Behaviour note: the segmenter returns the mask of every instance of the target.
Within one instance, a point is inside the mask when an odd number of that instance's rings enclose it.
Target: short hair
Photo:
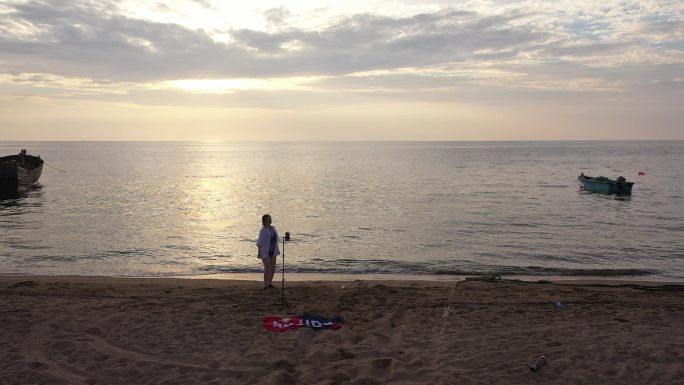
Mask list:
[[[266,226],[266,221],[267,219],[271,219],[271,216],[268,214],[264,214],[262,217],[262,225]]]

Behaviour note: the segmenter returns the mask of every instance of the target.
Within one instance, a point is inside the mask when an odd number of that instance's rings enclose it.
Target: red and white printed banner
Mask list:
[[[342,320],[339,316],[332,319],[328,319],[317,316],[302,316],[285,318],[274,316],[268,316],[263,318],[264,327],[271,331],[284,331],[302,328],[323,329],[330,329],[335,330],[342,327]]]

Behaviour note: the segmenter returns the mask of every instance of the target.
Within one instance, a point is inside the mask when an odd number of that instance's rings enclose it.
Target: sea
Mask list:
[[[581,277],[626,277],[666,281],[684,281],[684,141],[525,141],[509,142],[0,142],[0,155],[17,154],[23,148],[46,161],[39,185],[0,198],[0,274],[90,275],[146,277],[187,276],[262,272],[255,245],[264,213],[270,214],[280,235],[289,232],[292,239],[284,244],[286,270],[293,273],[469,276],[474,275]],[[622,176],[635,183],[630,197],[597,194],[582,190],[576,178],[581,174],[614,178]]]

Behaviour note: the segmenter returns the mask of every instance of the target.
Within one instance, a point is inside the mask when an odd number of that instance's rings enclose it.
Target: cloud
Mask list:
[[[180,77],[191,74],[197,66],[203,68],[210,75],[213,67],[205,64],[205,57],[211,58],[217,46],[203,31],[191,31],[177,25],[153,23],[117,16],[116,9],[110,6],[94,6],[90,3],[68,3],[61,7],[54,7],[40,1],[17,5],[9,15],[11,19],[29,25],[40,32],[40,37],[29,41],[5,34],[0,41],[0,51],[3,57],[3,68],[5,72],[41,72],[69,76],[84,76],[97,79],[144,81],[157,78]]]
[[[587,100],[621,92],[632,95],[642,90],[653,96],[678,94],[684,73],[684,56],[682,6],[655,2],[600,5],[577,2],[537,3],[533,1],[471,2],[472,8],[449,4],[419,13],[388,14],[368,13],[341,14],[316,27],[301,24],[299,17],[283,7],[260,10],[268,28],[262,30],[243,28],[223,30],[194,29],[177,23],[154,22],[125,10],[115,1],[77,1],[69,2],[34,1],[5,3],[0,9],[0,73],[10,74],[0,79],[4,92],[49,92],[60,97],[123,101],[146,104],[233,106],[267,108],[295,108],[306,105],[364,102],[377,99],[395,100],[505,102],[556,100]],[[309,89],[235,90],[226,95],[203,95],[193,91],[153,89],[147,85],[182,79],[270,79],[298,76],[317,78]],[[209,1],[199,0],[193,6],[215,8]]]
[[[273,8],[263,11],[262,15],[268,24],[270,29],[278,29],[284,26],[288,17],[291,15],[288,9],[283,7],[279,7],[277,8]]]
[[[653,42],[684,41],[684,20],[658,20],[656,21],[646,22],[635,25],[625,31],[625,36],[647,40]]]
[[[83,76],[121,81],[146,81],[183,78],[269,77],[299,74],[323,75],[352,73],[365,70],[445,63],[469,59],[478,50],[508,50],[512,56],[516,47],[542,40],[546,34],[525,26],[513,26],[508,23],[519,15],[483,16],[470,12],[449,10],[400,18],[364,14],[336,19],[322,30],[313,31],[292,27],[270,31],[242,29],[230,31],[231,41],[227,44],[215,41],[206,30],[191,30],[179,25],[158,23],[122,16],[115,5],[105,3],[73,2],[57,7],[48,2],[15,3],[5,14],[0,41],[3,72],[52,73],[65,76]],[[289,14],[283,8],[264,12],[270,23],[282,27]],[[32,39],[12,32],[15,25],[22,25],[34,35]]]

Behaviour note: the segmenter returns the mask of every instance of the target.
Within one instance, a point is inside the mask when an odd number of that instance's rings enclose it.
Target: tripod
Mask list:
[[[290,241],[290,233],[286,232],[282,240],[282,273],[281,296],[281,302],[275,304],[284,306],[288,309],[290,306],[287,301],[285,295],[285,241]]]

